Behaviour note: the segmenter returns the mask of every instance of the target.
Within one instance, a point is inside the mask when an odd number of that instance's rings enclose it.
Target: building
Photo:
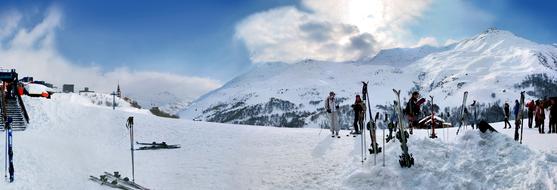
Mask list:
[[[74,91],[74,84],[64,84],[63,86],[63,90],[61,90],[65,93],[73,93]]]
[[[86,93],[93,92],[95,91],[90,91],[88,87],[84,87],[84,90],[80,90],[79,93]]]

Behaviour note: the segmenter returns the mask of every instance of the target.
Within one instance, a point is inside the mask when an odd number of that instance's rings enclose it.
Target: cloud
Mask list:
[[[399,0],[301,0],[302,9],[290,5],[252,14],[237,24],[235,37],[243,42],[250,52],[251,60],[256,63],[261,62],[273,62],[277,61],[291,63],[310,58],[315,59],[333,61],[343,61],[354,60],[373,56],[381,49],[414,45],[408,40],[411,36],[407,28],[409,23],[420,17],[430,2],[429,0],[415,0],[411,1]]]
[[[50,7],[40,21],[28,27],[22,27],[22,14],[15,12],[0,17],[0,23],[7,23],[0,25],[0,36],[2,44],[0,51],[0,66],[6,69],[15,68],[21,76],[32,76],[36,79],[50,82],[58,86],[65,84],[74,84],[78,87],[89,87],[94,90],[102,92],[112,92],[119,81],[124,94],[132,97],[141,95],[147,102],[149,98],[156,99],[157,97],[147,95],[162,92],[169,92],[186,100],[190,100],[220,86],[220,82],[206,78],[180,75],[150,71],[135,71],[128,68],[118,68],[111,71],[103,71],[101,67],[93,65],[89,66],[83,66],[74,64],[58,52],[55,45],[56,30],[60,27],[63,16],[61,10],[55,7]]]
[[[418,47],[428,45],[428,46],[432,46],[436,47],[439,46],[439,43],[437,39],[433,37],[425,37],[423,38],[422,38],[418,41],[414,47]]]

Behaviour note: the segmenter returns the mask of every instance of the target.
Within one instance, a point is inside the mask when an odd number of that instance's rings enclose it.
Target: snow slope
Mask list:
[[[360,139],[351,137],[331,138],[328,131],[308,128],[296,129],[233,125],[161,118],[151,115],[146,111],[133,108],[120,108],[114,111],[109,107],[94,105],[86,98],[69,94],[55,94],[52,99],[34,98],[24,98],[31,117],[31,123],[27,130],[14,133],[14,152],[16,179],[14,183],[0,183],[0,189],[108,189],[88,180],[88,175],[98,175],[105,171],[120,171],[126,176],[130,176],[130,160],[128,132],[124,125],[127,116],[135,116],[135,140],[140,141],[165,141],[172,144],[182,144],[182,149],[150,151],[139,151],[135,152],[136,182],[153,189],[396,189],[406,188],[415,189],[556,189],[557,179],[553,174],[557,172],[557,147],[544,144],[556,144],[557,134],[536,135],[531,128],[525,131],[525,145],[519,145],[507,136],[508,130],[501,133],[481,135],[469,129],[456,136],[454,129],[438,130],[439,139],[426,139],[427,131],[417,129],[408,146],[416,159],[416,165],[408,170],[398,166],[399,144],[394,142],[386,145],[386,166],[382,167],[382,157],[377,157],[377,165],[373,165],[373,157],[369,156],[364,165],[360,161]],[[496,128],[501,128],[501,124],[496,124]],[[342,131],[343,136],[349,131]]]
[[[458,106],[462,104],[462,93],[469,90],[469,100],[477,100],[485,104],[497,102],[513,101],[519,97],[519,92],[523,90],[529,91],[534,89],[521,89],[514,87],[530,75],[541,73],[546,74],[551,78],[557,78],[557,48],[550,45],[537,44],[506,31],[491,29],[450,46],[438,48],[426,47],[384,50],[371,60],[359,62],[328,62],[309,60],[290,65],[278,63],[259,65],[249,72],[231,81],[220,88],[197,99],[181,113],[182,118],[197,119],[226,123],[237,123],[259,125],[271,125],[285,127],[319,127],[325,118],[323,112],[323,101],[330,91],[335,91],[345,114],[349,111],[355,95],[361,93],[361,81],[370,81],[369,90],[373,112],[384,111],[375,108],[375,105],[387,105],[395,99],[391,89],[402,89],[402,99],[407,98],[411,90],[419,90],[424,98],[433,95],[441,108]],[[350,121],[347,115],[343,120]],[[535,98],[527,95],[527,99]]]

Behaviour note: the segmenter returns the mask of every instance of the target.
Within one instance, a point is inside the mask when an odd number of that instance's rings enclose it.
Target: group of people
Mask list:
[[[527,108],[528,122],[528,128],[538,128],[538,132],[541,134],[545,134],[546,109],[549,109],[549,129],[548,133],[557,133],[557,103],[554,98],[549,100],[532,100],[528,102],[525,106]],[[513,108],[513,113],[515,117],[515,122],[516,128],[519,128],[521,121],[519,120],[520,104],[518,100],[515,100],[515,104]],[[505,101],[504,108],[505,124],[504,129],[509,128],[510,130],[511,126],[509,121],[510,115],[510,105]]]
[[[425,102],[425,98],[420,98],[420,94],[416,91],[417,92],[413,92],[403,111],[403,115],[404,113],[409,122],[410,135],[413,133],[413,128],[418,125],[418,121],[420,112],[421,105]],[[339,131],[340,131],[338,111],[339,105],[335,97],[336,93],[332,92],[331,91],[325,101],[325,109],[328,113],[330,125],[331,137],[335,137],[340,138]],[[354,112],[354,118],[353,123],[354,135],[361,134],[364,129],[364,121],[367,108],[365,103],[360,95],[356,95],[354,103],[350,106]],[[390,121],[387,121],[388,117],[385,117],[385,122],[387,125],[389,130],[389,134],[388,138],[391,139],[392,137],[392,132],[396,130],[397,117],[397,113],[393,112],[390,117]],[[395,100],[394,105],[397,106],[397,102]]]
[[[545,127],[546,115],[546,110],[549,110],[549,128],[548,133],[557,133],[557,98],[553,98],[549,100],[532,100],[525,104],[525,108],[527,108],[528,120],[528,128],[538,128],[539,133],[542,134],[546,133]],[[402,111],[409,123],[410,134],[413,134],[413,128],[417,126],[420,112],[421,105],[425,102],[425,98],[420,98],[419,92],[413,92],[405,107]],[[340,129],[339,122],[339,117],[337,112],[339,108],[338,102],[336,101],[334,92],[330,92],[325,102],[325,108],[328,113],[332,137],[336,137],[340,138],[339,133]],[[352,134],[361,134],[364,129],[364,122],[367,106],[360,95],[356,95],[355,98],[354,104],[351,105],[354,115],[353,128],[355,132]],[[387,141],[393,138],[391,132],[396,131],[396,125],[398,121],[396,111],[390,115],[390,119],[386,114],[384,122],[387,124],[389,131]],[[509,103],[505,102],[503,106],[504,122],[504,129],[509,129],[513,127],[509,121],[511,117],[511,111]],[[470,116],[472,128],[477,122],[477,107],[475,99],[469,108],[472,110],[464,109],[465,114]],[[521,124],[520,116],[521,106],[519,101],[515,99],[515,104],[512,109],[515,120],[515,128],[517,131]],[[397,106],[396,100],[393,105]]]
[[[557,133],[557,100],[554,98],[549,100],[535,100],[537,101],[532,100],[525,105],[528,110],[528,127],[532,129],[532,125],[534,122],[534,128],[538,128],[540,134],[545,134],[546,109],[549,109],[549,124],[548,129],[549,127],[548,133]]]

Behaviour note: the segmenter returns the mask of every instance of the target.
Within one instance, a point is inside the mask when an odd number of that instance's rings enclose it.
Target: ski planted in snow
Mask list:
[[[457,136],[461,128],[464,124],[465,121],[464,120],[465,111],[466,103],[468,95],[468,91],[465,91],[464,94],[463,98],[463,102],[460,112],[459,125],[459,129],[458,127],[456,135],[457,133]]]
[[[368,130],[370,130],[370,134],[371,144],[369,149],[370,154],[377,154],[381,152],[382,150],[382,148],[378,146],[376,138],[377,120],[379,117],[379,112],[377,112],[375,116],[375,119],[371,120],[370,119],[370,123],[368,123]]]
[[[404,129],[402,121],[402,113],[400,97],[400,90],[396,91],[398,90],[392,89],[395,94],[397,98],[398,104],[395,108],[398,118],[399,131],[396,135],[401,143],[402,155],[400,155],[400,159],[399,162],[401,166],[402,167],[406,167],[410,168],[414,163],[414,159],[412,155],[408,153],[407,139],[409,135]]]
[[[520,138],[520,144],[522,144],[523,135],[524,123],[524,116],[525,98],[525,94],[524,96],[525,91],[523,91],[521,92],[520,101],[520,110],[519,115],[520,113],[520,118],[521,126],[520,124],[521,129]],[[517,120],[519,119],[517,118],[516,118]]]
[[[431,98],[431,104],[430,102],[431,106],[430,108],[431,110],[431,127],[432,131],[430,137],[431,138],[437,138],[437,135],[435,133],[435,117],[434,108],[433,99],[434,97],[430,95],[429,97]]]
[[[14,173],[13,152],[13,131],[11,125],[12,121],[12,117],[8,117],[5,121],[6,139],[6,155],[7,159],[5,161],[5,169],[8,171],[5,171],[6,173],[5,177],[9,183],[14,182]]]

